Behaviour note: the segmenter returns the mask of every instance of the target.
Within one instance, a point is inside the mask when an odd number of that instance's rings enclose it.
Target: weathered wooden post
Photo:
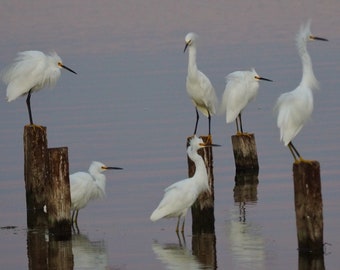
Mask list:
[[[46,127],[39,126],[28,125],[24,127],[24,134],[23,138],[24,142],[24,172],[26,195],[27,219],[27,224],[28,228],[45,227],[47,223],[46,215],[43,210],[45,203],[45,190],[46,186],[45,182],[47,170],[47,160],[48,156],[47,145]]]
[[[245,134],[240,134],[234,135],[231,137],[233,148],[233,149],[235,164],[237,172],[246,171],[258,171],[259,169],[258,159],[254,134],[250,134],[249,133]]]
[[[206,147],[198,150],[198,154],[201,155],[206,165],[209,183],[210,191],[205,192],[201,194],[191,208],[192,216],[192,234],[207,233],[214,233],[214,220],[215,222],[214,213],[214,187],[213,166],[213,162],[212,147]],[[193,162],[188,157],[188,173],[189,177],[193,176],[195,172],[195,166]],[[203,142],[207,142],[209,136],[199,136],[202,138]],[[191,137],[187,138],[187,146],[189,145]]]
[[[58,148],[54,148],[48,149],[49,157],[49,173],[46,184],[48,185],[47,193],[48,224],[50,233],[52,234],[55,240],[70,240],[72,235],[71,226],[71,218],[70,213],[71,201],[70,190],[69,175],[68,152],[67,147],[62,147]]]
[[[324,259],[324,255],[322,254],[305,254],[307,253],[301,254],[300,252],[299,257],[298,270],[325,270]]]
[[[298,247],[300,253],[304,253],[323,254],[323,218],[322,199],[320,173],[320,165],[318,161],[302,161],[293,163],[294,185],[294,193],[297,231]]]

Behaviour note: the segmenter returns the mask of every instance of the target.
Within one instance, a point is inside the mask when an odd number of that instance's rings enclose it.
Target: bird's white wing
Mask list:
[[[210,113],[210,115],[214,115],[216,112],[217,99],[215,91],[209,79],[205,74],[198,70],[197,71],[194,76],[188,75],[186,81],[187,91],[195,106],[206,116],[208,116],[208,110]]]
[[[79,209],[85,207],[87,203],[91,198],[92,191],[94,184],[93,178],[90,174],[83,172],[76,172],[78,173],[71,174],[70,177],[70,188],[72,207],[74,209]]]
[[[305,100],[300,98],[296,98],[296,94],[300,94],[295,90],[290,92],[282,94],[279,98],[274,109],[277,113],[277,125],[280,130],[280,138],[284,143],[286,145],[295,138],[295,136],[299,133],[306,121],[310,117],[313,107],[306,107]]]
[[[2,74],[2,78],[5,83],[8,84],[7,91],[7,98],[8,102],[9,102],[24,94],[28,93],[29,90],[35,91],[41,89],[41,83],[44,79],[44,73],[46,66],[44,59],[44,54],[40,52],[33,51],[24,52],[18,53],[18,56],[13,64]]]
[[[221,110],[222,112],[226,112],[226,122],[229,123],[235,120],[239,113],[244,109],[248,102],[247,95],[247,81],[244,80],[242,75],[238,72],[233,72],[226,77],[226,85],[225,90],[222,97]]]
[[[211,82],[207,76],[205,74],[198,70],[200,87],[203,89],[201,98],[203,102],[204,107],[208,108],[211,115],[217,114],[216,113],[217,98],[216,95],[215,90]],[[205,116],[208,116],[208,113],[205,108],[205,112],[203,109],[202,111]]]
[[[196,190],[192,184],[192,179],[186,179],[175,183],[165,189],[165,193],[163,198],[154,212],[152,213],[151,218],[154,221],[164,217],[175,217],[179,216],[182,212],[191,206],[195,201],[198,195]]]

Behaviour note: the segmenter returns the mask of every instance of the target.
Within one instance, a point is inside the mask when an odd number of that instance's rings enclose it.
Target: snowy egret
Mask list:
[[[280,95],[274,109],[277,114],[277,125],[280,130],[280,140],[283,141],[285,146],[288,146],[296,162],[303,160],[299,153],[292,143],[292,141],[302,128],[305,123],[311,116],[313,109],[313,90],[318,88],[318,82],[314,75],[311,58],[307,50],[307,41],[317,40],[326,41],[328,39],[317,37],[312,35],[310,29],[310,20],[306,24],[302,25],[299,32],[296,37],[296,42],[299,54],[302,64],[302,78],[298,87],[292,91]]]
[[[72,222],[77,223],[78,215],[79,210],[85,207],[90,200],[96,199],[103,198],[105,194],[106,180],[105,175],[101,173],[109,169],[114,170],[123,170],[119,167],[110,167],[106,166],[102,163],[97,161],[93,161],[90,166],[88,172],[77,172],[70,175],[70,184],[71,202],[72,218]]]
[[[259,80],[269,81],[272,82],[272,80],[261,77],[257,74],[254,68],[249,71],[236,71],[231,73],[226,76],[226,85],[225,90],[223,94],[221,107],[221,111],[226,113],[226,123],[229,123],[235,120],[236,124],[237,134],[243,134],[243,131],[241,115],[242,111],[247,105],[251,101],[257,96],[258,92],[259,84]]]
[[[196,168],[195,173],[192,177],[177,182],[164,189],[165,193],[163,198],[156,209],[153,212],[150,217],[151,221],[156,221],[162,218],[170,218],[177,217],[178,219],[176,229],[177,233],[181,217],[183,217],[182,232],[184,231],[185,218],[188,208],[191,207],[201,193],[209,189],[208,177],[206,168],[203,158],[196,152],[201,148],[215,146],[220,146],[215,144],[205,144],[202,139],[194,135],[190,141],[190,143],[187,149],[187,153],[189,157],[194,163]]]
[[[188,64],[188,73],[186,79],[186,86],[187,92],[193,103],[195,107],[196,113],[196,122],[194,132],[194,136],[196,133],[199,119],[199,115],[198,110],[199,110],[208,118],[209,124],[209,136],[211,136],[211,116],[216,113],[216,108],[217,99],[215,91],[208,77],[198,69],[196,61],[196,49],[197,35],[191,32],[186,35],[185,40],[185,44],[184,53],[188,47],[189,51]]]
[[[2,79],[7,86],[7,101],[10,102],[23,95],[27,95],[26,102],[30,120],[30,124],[33,125],[33,121],[32,116],[30,102],[31,93],[38,91],[46,87],[51,87],[55,85],[61,73],[59,69],[63,68],[75,74],[78,74],[76,72],[62,64],[61,58],[54,51],[47,55],[39,51],[24,51],[18,53],[14,63],[6,69],[2,75]]]

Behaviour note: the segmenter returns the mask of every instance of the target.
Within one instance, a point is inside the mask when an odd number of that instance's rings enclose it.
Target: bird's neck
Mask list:
[[[301,84],[306,85],[311,89],[317,89],[318,87],[318,82],[316,78],[315,77],[313,70],[311,58],[307,50],[306,42],[299,42],[298,45],[298,49],[302,64],[302,77],[300,85]]]
[[[102,198],[105,194],[106,183],[106,179],[105,175],[100,173],[95,173],[97,174],[91,174],[91,176],[92,176],[97,188],[96,190],[93,190],[92,199],[98,198]]]
[[[189,48],[188,65],[188,73],[189,75],[197,72],[198,68],[197,69],[196,56],[196,49],[195,47],[191,47]]]
[[[206,168],[205,163],[203,159],[197,152],[198,151],[188,151],[188,155],[190,159],[194,162],[195,166],[195,172],[193,177],[204,187],[201,189],[205,189],[209,187],[208,181],[208,177]]]

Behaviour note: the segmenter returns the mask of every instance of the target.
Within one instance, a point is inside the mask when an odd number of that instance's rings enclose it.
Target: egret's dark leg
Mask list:
[[[236,134],[240,134],[239,123],[239,115],[238,115],[235,120],[237,132]]]
[[[185,216],[184,215],[183,220],[181,232],[183,233],[184,231],[185,220]]]
[[[29,115],[30,123],[32,125],[33,125],[33,121],[32,116],[30,102],[31,92],[32,88],[28,93],[26,101],[27,106]]]
[[[176,229],[177,234],[179,230],[178,231],[180,220],[180,215],[178,218]]]
[[[74,217],[76,210],[73,210],[72,213],[72,215],[71,220],[73,224],[74,221]]]
[[[186,247],[186,242],[185,237],[183,232],[182,231],[180,235],[179,232],[176,232],[178,238],[179,244],[180,247],[184,247],[182,246]],[[183,238],[183,243],[182,241]]]
[[[209,131],[208,135],[211,136],[211,116],[209,111],[208,110],[208,115],[209,127]]]
[[[76,225],[77,223],[78,217],[79,211],[80,210],[76,210],[75,223]]]
[[[239,113],[238,117],[239,119],[240,124],[239,122],[240,125],[240,130],[243,135],[243,131],[242,122],[241,113]]]
[[[295,161],[298,161],[297,156],[300,160],[302,159],[299,153],[295,147],[292,143],[293,142],[289,142],[288,145],[289,148],[293,156]]]
[[[182,244],[180,236],[178,231],[176,231],[176,234],[178,238],[180,248],[181,246],[182,248]]]
[[[196,113],[196,122],[195,126],[194,135],[196,135],[197,129],[199,118],[199,114],[197,108],[198,107],[195,107]]]

